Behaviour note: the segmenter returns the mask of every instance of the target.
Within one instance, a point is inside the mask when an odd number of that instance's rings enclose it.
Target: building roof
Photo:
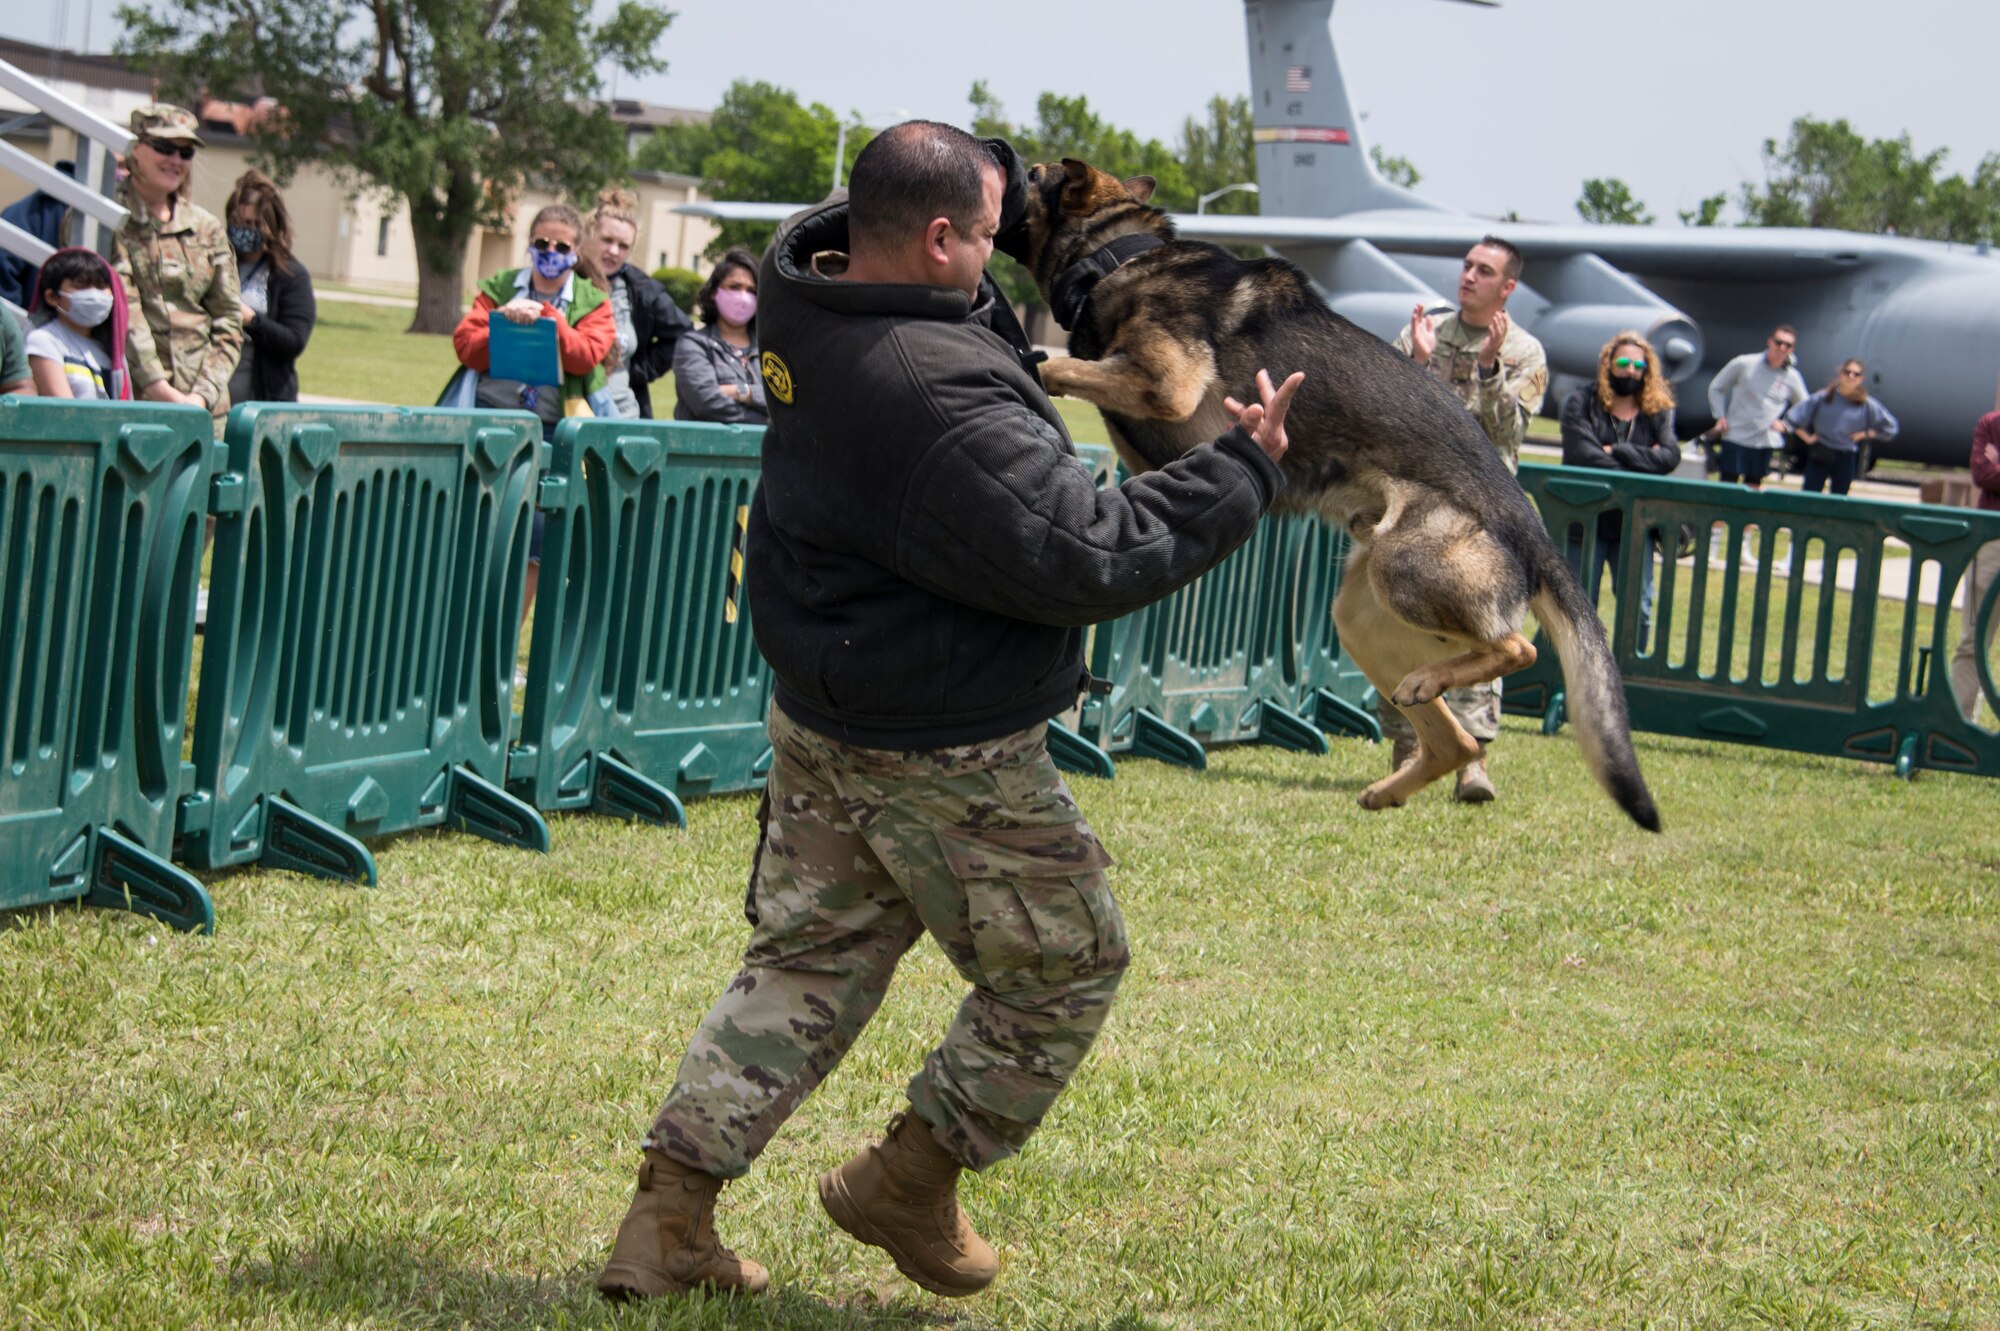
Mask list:
[[[156,84],[150,75],[130,68],[126,60],[121,56],[67,51],[0,36],[0,57],[30,75],[46,82],[65,81],[78,83],[84,86],[151,94]]]

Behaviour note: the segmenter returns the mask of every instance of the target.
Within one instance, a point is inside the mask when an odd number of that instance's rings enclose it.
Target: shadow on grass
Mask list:
[[[594,1270],[535,1276],[443,1260],[419,1245],[392,1240],[333,1242],[239,1267],[230,1277],[231,1292],[250,1307],[323,1316],[330,1320],[412,1328],[510,1328],[546,1326],[673,1329],[683,1331],[911,1331],[943,1327],[955,1331],[997,1331],[1002,1325],[976,1300],[969,1305],[946,1305],[912,1288],[907,1302],[879,1303],[866,1296],[851,1302],[835,1302],[777,1282],[762,1296],[694,1295],[627,1304],[605,1302],[594,1290]],[[1106,1320],[1071,1323],[1077,1331],[1162,1331],[1158,1323],[1129,1312]]]

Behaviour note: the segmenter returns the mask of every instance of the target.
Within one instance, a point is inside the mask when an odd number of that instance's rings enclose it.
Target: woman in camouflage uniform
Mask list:
[[[223,222],[190,201],[193,152],[202,146],[194,114],[172,105],[150,104],[133,110],[129,125],[137,141],[123,161],[128,174],[118,199],[130,212],[116,239],[115,265],[136,309],[129,325],[127,359],[133,393],[144,400],[199,404],[219,419],[230,409],[228,385],[244,342],[237,271]]]

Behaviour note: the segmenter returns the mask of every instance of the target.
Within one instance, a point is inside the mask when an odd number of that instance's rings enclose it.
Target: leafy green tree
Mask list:
[[[803,203],[822,199],[832,187],[834,154],[840,135],[840,118],[823,104],[802,105],[794,92],[761,82],[740,80],[731,85],[713,116],[704,124],[679,124],[658,130],[639,148],[638,166],[699,176],[711,197],[729,201]],[[706,253],[713,258],[735,244],[760,253],[776,230],[766,223],[724,223]],[[875,133],[849,117],[841,175],[844,182],[855,157]]]
[[[461,313],[460,274],[474,226],[503,224],[511,199],[531,177],[581,197],[626,167],[623,131],[595,100],[604,63],[636,73],[665,69],[655,50],[673,15],[650,0],[623,0],[603,22],[592,22],[593,0],[316,0],[147,0],[119,8],[121,53],[157,74],[164,94],[190,102],[202,88],[240,97],[270,96],[283,110],[255,130],[257,152],[283,180],[305,162],[315,161],[355,188],[371,188],[408,205],[419,261],[418,307],[410,331],[449,332]]]
[[[1650,225],[1654,220],[1653,216],[1634,196],[1626,183],[1616,178],[1593,178],[1585,181],[1575,206],[1583,220],[1590,223],[1625,225]]]
[[[1992,237],[2000,227],[2000,154],[1988,154],[1971,178],[1941,175],[1947,149],[1917,154],[1907,133],[1893,139],[1866,140],[1845,119],[1828,122],[1802,117],[1794,121],[1785,143],[1767,139],[1762,150],[1767,171],[1765,186],[1744,185],[1741,200],[1746,217],[1754,225],[1820,227],[1966,242]]]
[[[1204,118],[1187,117],[1183,122],[1175,151],[1190,188],[1197,197],[1237,183],[1257,183],[1253,119],[1247,97],[1226,98],[1219,96],[1210,99]],[[1254,191],[1240,190],[1219,196],[1208,205],[1207,212],[1227,214],[1258,214],[1260,197]]]
[[[1700,200],[1694,210],[1683,210],[1677,213],[1684,226],[1710,227],[1718,225],[1721,214],[1727,202],[1727,193],[1718,193]]]
[[[1389,182],[1408,188],[1413,188],[1421,182],[1421,174],[1411,161],[1405,157],[1387,155],[1379,145],[1371,145],[1369,150],[1371,161],[1379,175]]]

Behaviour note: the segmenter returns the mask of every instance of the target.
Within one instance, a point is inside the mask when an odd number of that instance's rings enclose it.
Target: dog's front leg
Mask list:
[[[1214,375],[1212,359],[1181,347],[1171,347],[1144,363],[1120,351],[1098,361],[1068,357],[1050,360],[1040,367],[1043,384],[1051,394],[1078,398],[1109,411],[1137,419],[1154,419],[1177,422],[1187,420],[1200,408]]]

